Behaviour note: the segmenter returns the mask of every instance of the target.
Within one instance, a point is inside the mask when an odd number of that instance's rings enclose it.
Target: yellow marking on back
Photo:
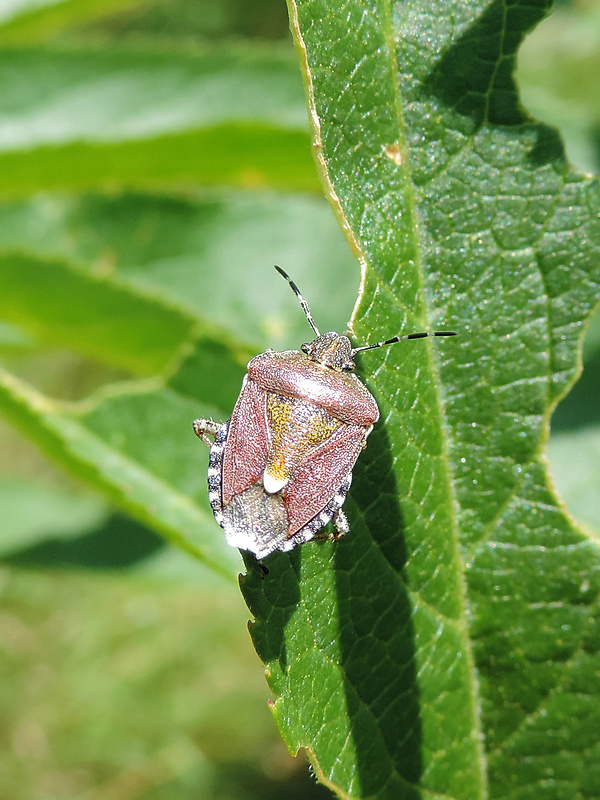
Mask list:
[[[267,409],[269,426],[272,436],[263,482],[267,491],[277,491],[285,486],[289,480],[294,469],[308,457],[310,451],[327,440],[343,424],[313,404],[275,394],[268,394]]]

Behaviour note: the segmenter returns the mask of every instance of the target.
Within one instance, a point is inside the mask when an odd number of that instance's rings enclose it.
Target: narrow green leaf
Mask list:
[[[90,47],[83,50],[33,48],[0,51],[0,112],[4,118],[0,134],[0,196],[22,196],[41,189],[112,189],[122,187],[195,189],[196,184],[286,188],[311,192],[317,188],[297,67],[287,50],[240,47],[221,51],[164,52]]]
[[[549,486],[544,455],[550,412],[575,379],[584,321],[599,295],[600,186],[569,169],[556,133],[524,117],[513,80],[515,54],[522,37],[549,9],[549,1],[431,4],[331,3],[320,0],[290,2],[296,42],[303,63],[320,164],[327,191],[363,268],[363,287],[353,320],[358,339],[381,340],[401,331],[455,328],[459,339],[406,343],[364,355],[360,363],[380,404],[382,419],[357,467],[351,502],[351,533],[341,543],[308,545],[288,556],[272,556],[265,580],[253,569],[243,587],[256,621],[252,633],[277,698],[273,711],[290,750],[306,747],[319,777],[343,798],[574,798],[598,795],[599,666],[597,625],[600,555],[597,543],[572,525]]]
[[[230,124],[187,133],[157,136],[147,140],[129,141],[117,144],[93,144],[81,143],[0,154],[0,195],[6,197],[22,197],[38,190],[64,190],[75,191],[110,190],[115,187],[153,191],[159,190],[194,191],[198,184],[213,186],[227,185],[244,189],[269,187],[282,190],[315,191],[318,187],[311,158],[308,137],[303,131],[289,131],[257,123],[253,124]]]
[[[202,467],[206,470],[206,463],[191,432],[191,420],[196,412],[210,415],[211,409],[184,399],[160,387],[159,382],[123,386],[89,400],[77,407],[64,405],[51,400],[0,368],[0,409],[16,426],[29,433],[48,454],[93,486],[104,491],[112,501],[164,534],[174,544],[190,553],[222,575],[232,577],[236,556],[214,532],[212,514],[205,497]]]
[[[210,48],[184,51],[118,47],[87,46],[68,48],[37,47],[0,50],[0,108],[5,116],[0,136],[0,149],[4,151],[81,142],[112,142],[141,140],[162,135],[240,123],[278,126],[291,131],[305,131],[306,119],[297,66],[287,49],[242,46],[217,49]]]
[[[0,45],[20,44],[46,41],[51,37],[75,25],[92,21],[117,11],[122,12],[128,7],[139,6],[140,0],[46,0],[42,3],[30,2],[19,0],[19,2],[11,2],[9,12],[0,16]]]
[[[64,539],[80,535],[82,531],[99,525],[107,515],[106,503],[97,496],[73,492],[65,489],[45,486],[37,481],[11,478],[0,478],[0,505],[2,509],[3,521],[0,531],[0,556],[3,558],[12,553],[35,545],[49,537]]]
[[[8,254],[0,252],[0,312],[6,320],[19,325],[46,341],[68,346],[85,355],[143,374],[153,374],[162,369],[173,359],[182,345],[191,339],[194,322],[183,313],[153,298],[136,293],[108,279],[96,278],[63,262],[44,260],[17,253]]]

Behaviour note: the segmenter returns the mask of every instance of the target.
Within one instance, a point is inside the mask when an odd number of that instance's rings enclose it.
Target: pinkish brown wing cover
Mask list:
[[[222,500],[224,507],[228,505],[234,496],[243,492],[261,478],[265,466],[270,441],[266,418],[266,394],[253,380],[247,380],[235,406],[230,422],[223,462]]]
[[[288,516],[290,537],[320,512],[335,495],[339,489],[343,480],[352,469],[362,449],[370,428],[354,425],[342,425],[327,441],[311,452],[310,456],[294,471],[292,478],[286,489],[285,504]]]

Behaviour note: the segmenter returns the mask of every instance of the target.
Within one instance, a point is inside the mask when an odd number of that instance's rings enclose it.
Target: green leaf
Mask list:
[[[0,112],[4,116],[0,137],[0,196],[14,197],[45,189],[89,190],[97,187],[182,188],[190,190],[198,184],[288,188],[305,191],[317,189],[296,65],[285,50],[240,47],[217,51],[165,52],[88,46],[84,49],[35,48],[0,51]]]
[[[29,0],[13,0],[6,11],[0,13],[0,44],[21,44],[47,40],[51,36],[56,34],[76,24],[81,24],[102,17],[115,11],[123,11],[128,7],[139,6],[139,0],[46,0],[42,3]]]
[[[271,557],[267,579],[253,569],[243,587],[256,621],[252,633],[276,696],[274,714],[290,749],[307,748],[317,775],[341,797],[386,798],[453,797],[573,798],[598,795],[599,668],[597,623],[600,555],[597,542],[573,525],[549,485],[544,453],[551,410],[577,377],[584,322],[599,295],[600,186],[568,167],[557,133],[524,116],[513,81],[515,53],[523,36],[548,10],[550,2],[470,3],[384,5],[303,0],[290,3],[297,47],[303,62],[322,174],[332,202],[364,270],[361,296],[352,320],[359,340],[382,340],[399,331],[456,328],[458,339],[403,344],[364,355],[360,365],[381,406],[382,418],[357,466],[351,500],[351,534],[339,544],[310,544],[291,554]]]
[[[191,191],[200,183],[209,186],[229,185],[241,188],[261,188],[270,187],[281,190],[311,191],[317,189],[306,133],[284,130],[258,123],[250,125],[232,123],[195,132],[157,136],[149,140],[100,145],[81,143],[49,148],[37,148],[26,153],[0,154],[1,196],[21,197],[32,192],[38,187],[45,190],[91,191],[97,189],[110,191],[116,182],[125,187],[151,191],[160,190]]]
[[[522,87],[522,96],[527,108],[537,117],[559,127],[564,138],[568,155],[575,165],[592,172],[597,170],[599,162],[597,131],[600,124],[600,88],[596,79],[600,68],[600,5],[591,3],[567,7],[559,5],[553,15],[530,36],[519,55],[518,81]]]
[[[0,506],[3,510],[3,524],[0,533],[0,554],[4,559],[7,554],[35,545],[49,537],[64,539],[79,535],[81,531],[93,527],[104,521],[106,514],[106,507],[99,497],[79,494],[63,489],[50,488],[37,482],[11,478],[0,479]]]
[[[306,129],[306,111],[303,104],[297,66],[286,49],[241,46],[187,50],[89,46],[85,47],[37,47],[1,50],[0,57],[2,83],[1,108],[6,115],[0,141],[3,150],[84,141],[99,142],[146,139],[156,135],[213,127],[227,123],[251,123],[279,125],[289,130],[302,131]]]
[[[300,195],[279,195],[225,191],[191,198],[136,194],[77,196],[38,196],[28,200],[0,202],[0,252],[24,251],[44,262],[51,260],[66,262],[88,288],[79,290],[88,297],[101,280],[115,282],[114,292],[144,298],[147,309],[159,305],[181,310],[182,319],[194,319],[221,341],[225,334],[246,349],[249,341],[255,349],[294,347],[308,335],[306,321],[295,305],[289,289],[271,268],[275,262],[284,265],[304,287],[314,286],[310,303],[323,328],[340,330],[346,324],[356,293],[359,271],[324,200]],[[28,318],[35,323],[43,311],[34,302],[35,285],[23,280],[20,293],[30,293]],[[321,267],[324,262],[330,267],[325,274]],[[71,337],[76,345],[80,334]]]
[[[30,435],[54,458],[92,485],[104,491],[112,501],[165,535],[170,541],[195,556],[221,574],[230,577],[235,560],[234,553],[214,534],[212,515],[205,499],[201,501],[199,496],[203,491],[199,465],[202,461],[190,431],[194,413],[210,413],[211,409],[190,401],[160,387],[159,383],[123,384],[86,401],[78,406],[62,404],[42,395],[0,368],[0,409],[18,427]],[[162,436],[163,430],[169,430],[169,437]]]
[[[40,338],[56,344],[66,345],[83,354],[143,374],[153,374],[162,369],[175,357],[181,345],[191,338],[194,321],[176,309],[170,308],[158,300],[135,293],[113,281],[94,277],[65,263],[44,260],[18,253],[0,254],[0,312],[6,320],[24,327]]]

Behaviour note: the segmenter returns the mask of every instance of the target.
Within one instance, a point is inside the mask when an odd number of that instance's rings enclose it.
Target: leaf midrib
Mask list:
[[[442,381],[434,358],[432,342],[428,341],[427,366],[434,385],[438,418],[441,431],[442,450],[441,457],[446,467],[445,495],[449,511],[453,543],[453,562],[459,568],[456,576],[459,594],[459,608],[461,624],[457,624],[457,633],[463,642],[471,684],[469,694],[471,702],[469,712],[472,719],[472,730],[475,734],[472,740],[477,752],[479,784],[477,791],[480,798],[487,797],[486,777],[487,773],[487,760],[483,744],[484,738],[481,715],[477,710],[481,707],[475,661],[467,621],[467,611],[468,605],[464,563],[461,554],[458,521],[459,503],[454,484],[449,456],[448,435],[449,427],[442,401]],[[430,330],[431,326],[431,310],[428,305],[424,274],[418,211],[412,176],[409,171],[409,155],[406,145],[405,127],[403,113],[403,102],[396,61],[396,49],[391,22],[391,0],[384,0],[385,14],[383,33],[387,46],[388,65],[394,91],[398,136],[403,156],[401,166],[404,177],[404,184],[410,216],[410,225],[415,234],[413,241],[415,264],[421,301]],[[381,290],[381,281],[377,278]]]

